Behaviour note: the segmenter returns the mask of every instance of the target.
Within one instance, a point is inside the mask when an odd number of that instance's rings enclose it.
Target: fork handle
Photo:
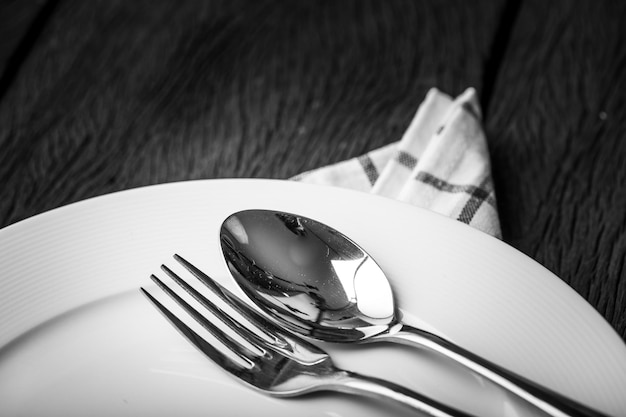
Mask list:
[[[398,331],[378,335],[376,339],[416,346],[436,352],[456,362],[487,379],[504,389],[516,395],[552,417],[608,417],[600,412],[529,380],[464,349],[453,343],[429,332],[406,325],[401,325]]]
[[[379,399],[392,400],[413,410],[419,411],[429,416],[438,417],[474,417],[464,412],[454,409],[431,398],[391,382],[377,378],[363,375],[349,371],[342,370],[328,376],[329,380],[323,382],[329,383],[324,389],[331,389],[340,392],[365,396]]]

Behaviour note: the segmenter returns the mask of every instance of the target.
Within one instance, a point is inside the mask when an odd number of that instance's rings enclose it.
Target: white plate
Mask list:
[[[614,415],[626,415],[626,347],[622,340],[589,304],[549,271],[508,245],[460,223],[405,204],[359,192],[281,181],[259,180],[209,180],[160,185],[112,194],[53,210],[0,230],[0,416],[165,415],[315,415],[346,416],[405,415],[403,408],[341,395],[316,395],[303,399],[273,399],[244,387],[201,355],[142,297],[137,287],[149,285],[149,274],[158,271],[161,263],[175,264],[170,256],[177,252],[235,291],[222,259],[218,241],[219,225],[228,214],[244,208],[268,208],[298,213],[324,222],[353,238],[370,252],[389,276],[405,321],[437,332],[472,351],[555,390]],[[532,415],[526,408],[479,379],[420,350],[394,345],[327,346],[340,366],[393,380],[481,416]]]

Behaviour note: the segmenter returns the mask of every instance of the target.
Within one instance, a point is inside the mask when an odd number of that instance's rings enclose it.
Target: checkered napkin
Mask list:
[[[475,90],[470,88],[454,100],[436,89],[430,90],[401,140],[354,158],[297,175],[293,180],[309,183],[331,185],[365,191],[402,201],[446,215],[499,238],[501,234],[491,173],[488,149],[481,123],[481,112]]]

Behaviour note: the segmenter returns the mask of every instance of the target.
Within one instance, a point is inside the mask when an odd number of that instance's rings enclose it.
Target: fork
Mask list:
[[[179,255],[174,255],[174,259],[217,296],[231,310],[230,314],[210,300],[165,265],[160,268],[178,285],[196,300],[206,312],[199,311],[153,274],[150,278],[191,317],[218,340],[219,344],[209,342],[173,313],[145,289],[140,289],[154,305],[188,340],[213,361],[238,379],[268,395],[279,397],[291,397],[318,391],[334,391],[396,401],[405,406],[429,416],[444,417],[470,417],[470,415],[452,408],[424,395],[382,379],[363,375],[336,367],[328,354],[319,347],[296,336],[287,333],[264,317],[243,301]],[[221,329],[209,317],[208,313],[222,323]],[[239,316],[236,320],[233,315]]]

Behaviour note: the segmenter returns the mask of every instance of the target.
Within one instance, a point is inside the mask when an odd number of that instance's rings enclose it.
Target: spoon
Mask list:
[[[343,234],[322,223],[299,215],[269,210],[244,210],[231,215],[223,222],[220,232],[221,247],[228,267],[234,279],[250,299],[261,309],[287,329],[295,333],[326,342],[341,342],[390,341],[427,348],[459,363],[552,416],[602,416],[602,414],[490,362],[435,334],[403,324],[397,315],[390,283],[382,270],[367,252]]]

